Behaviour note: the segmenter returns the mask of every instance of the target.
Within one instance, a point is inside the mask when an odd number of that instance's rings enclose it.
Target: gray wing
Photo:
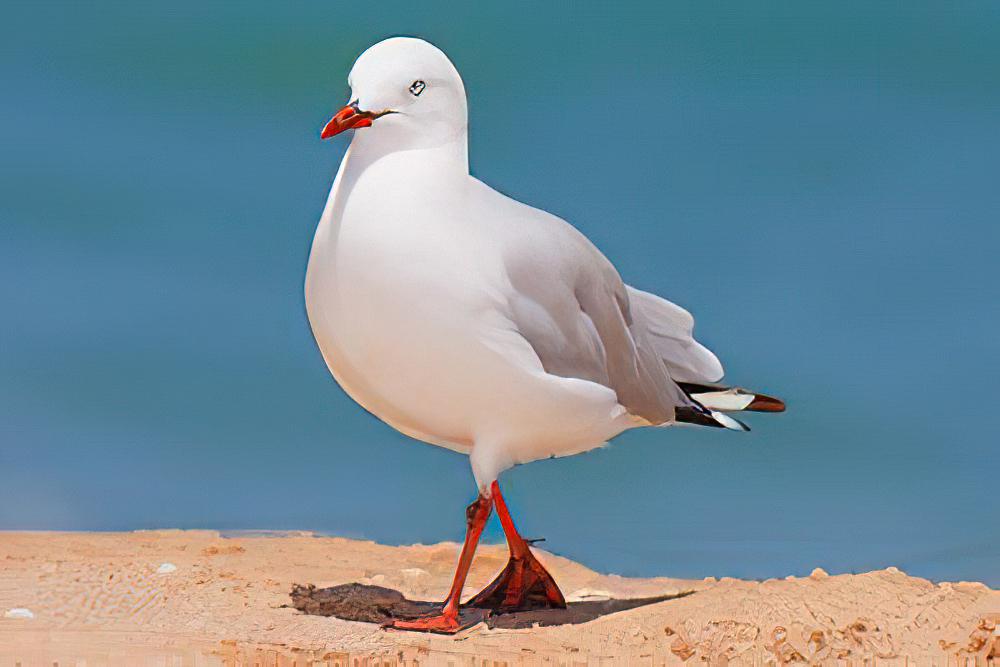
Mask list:
[[[656,297],[627,287],[611,264],[583,235],[562,220],[546,214],[507,253],[505,264],[515,294],[510,302],[512,319],[521,334],[534,349],[546,371],[557,376],[585,379],[605,385],[615,391],[619,402],[630,412],[654,425],[673,421],[676,407],[692,403],[673,380],[663,355],[676,353],[676,329],[666,329],[657,317]],[[659,329],[649,322],[660,322]],[[636,309],[635,296],[640,303]]]
[[[656,295],[628,286],[627,290],[636,326],[641,326],[647,334],[648,339],[665,365],[672,379],[681,382],[712,383],[720,381],[724,374],[723,366],[715,355],[693,338],[694,318],[684,309]]]

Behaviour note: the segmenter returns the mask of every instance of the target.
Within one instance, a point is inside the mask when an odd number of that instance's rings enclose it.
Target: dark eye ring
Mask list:
[[[411,84],[409,88],[409,92],[415,96],[419,96],[423,91],[426,87],[425,81],[420,80],[416,80]]]

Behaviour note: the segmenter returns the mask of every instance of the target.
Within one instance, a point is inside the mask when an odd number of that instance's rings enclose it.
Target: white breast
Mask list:
[[[492,408],[483,387],[509,363],[485,352],[497,313],[484,307],[484,296],[492,291],[489,281],[502,281],[498,255],[486,247],[470,253],[471,240],[457,210],[441,201],[441,194],[412,179],[400,183],[391,163],[370,168],[354,182],[339,177],[315,238],[308,268],[306,290],[307,307],[315,335],[328,366],[344,389],[367,409],[406,434],[464,451],[471,446],[478,414]]]

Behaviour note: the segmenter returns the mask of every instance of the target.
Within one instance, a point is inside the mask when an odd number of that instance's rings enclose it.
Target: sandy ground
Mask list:
[[[452,638],[383,630],[375,625],[307,615],[288,607],[291,585],[311,583],[321,587],[357,581],[394,588],[414,599],[441,599],[446,592],[458,550],[456,543],[391,547],[368,542],[308,535],[222,537],[212,531],[145,531],[133,533],[0,533],[0,667],[87,665],[308,665],[521,665],[707,664],[714,665],[812,664],[833,665],[1000,665],[1000,593],[978,583],[932,583],[892,569],[857,575],[827,576],[819,570],[809,577],[767,581],[634,579],[599,574],[569,560],[543,552],[538,555],[570,599],[590,596],[639,597],[693,590],[690,596],[605,616],[586,624],[513,630],[489,629],[481,624]],[[467,585],[468,595],[485,585],[507,561],[504,546],[481,547]]]

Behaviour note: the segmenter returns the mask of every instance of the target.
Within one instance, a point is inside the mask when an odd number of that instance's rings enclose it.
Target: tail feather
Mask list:
[[[675,422],[726,429],[746,432],[751,430],[747,425],[723,413],[698,406],[684,406],[675,408]]]
[[[782,412],[786,409],[783,401],[777,398],[736,387],[728,387],[719,385],[678,382],[679,386],[688,396],[707,408],[713,410],[732,412],[737,411]]]

